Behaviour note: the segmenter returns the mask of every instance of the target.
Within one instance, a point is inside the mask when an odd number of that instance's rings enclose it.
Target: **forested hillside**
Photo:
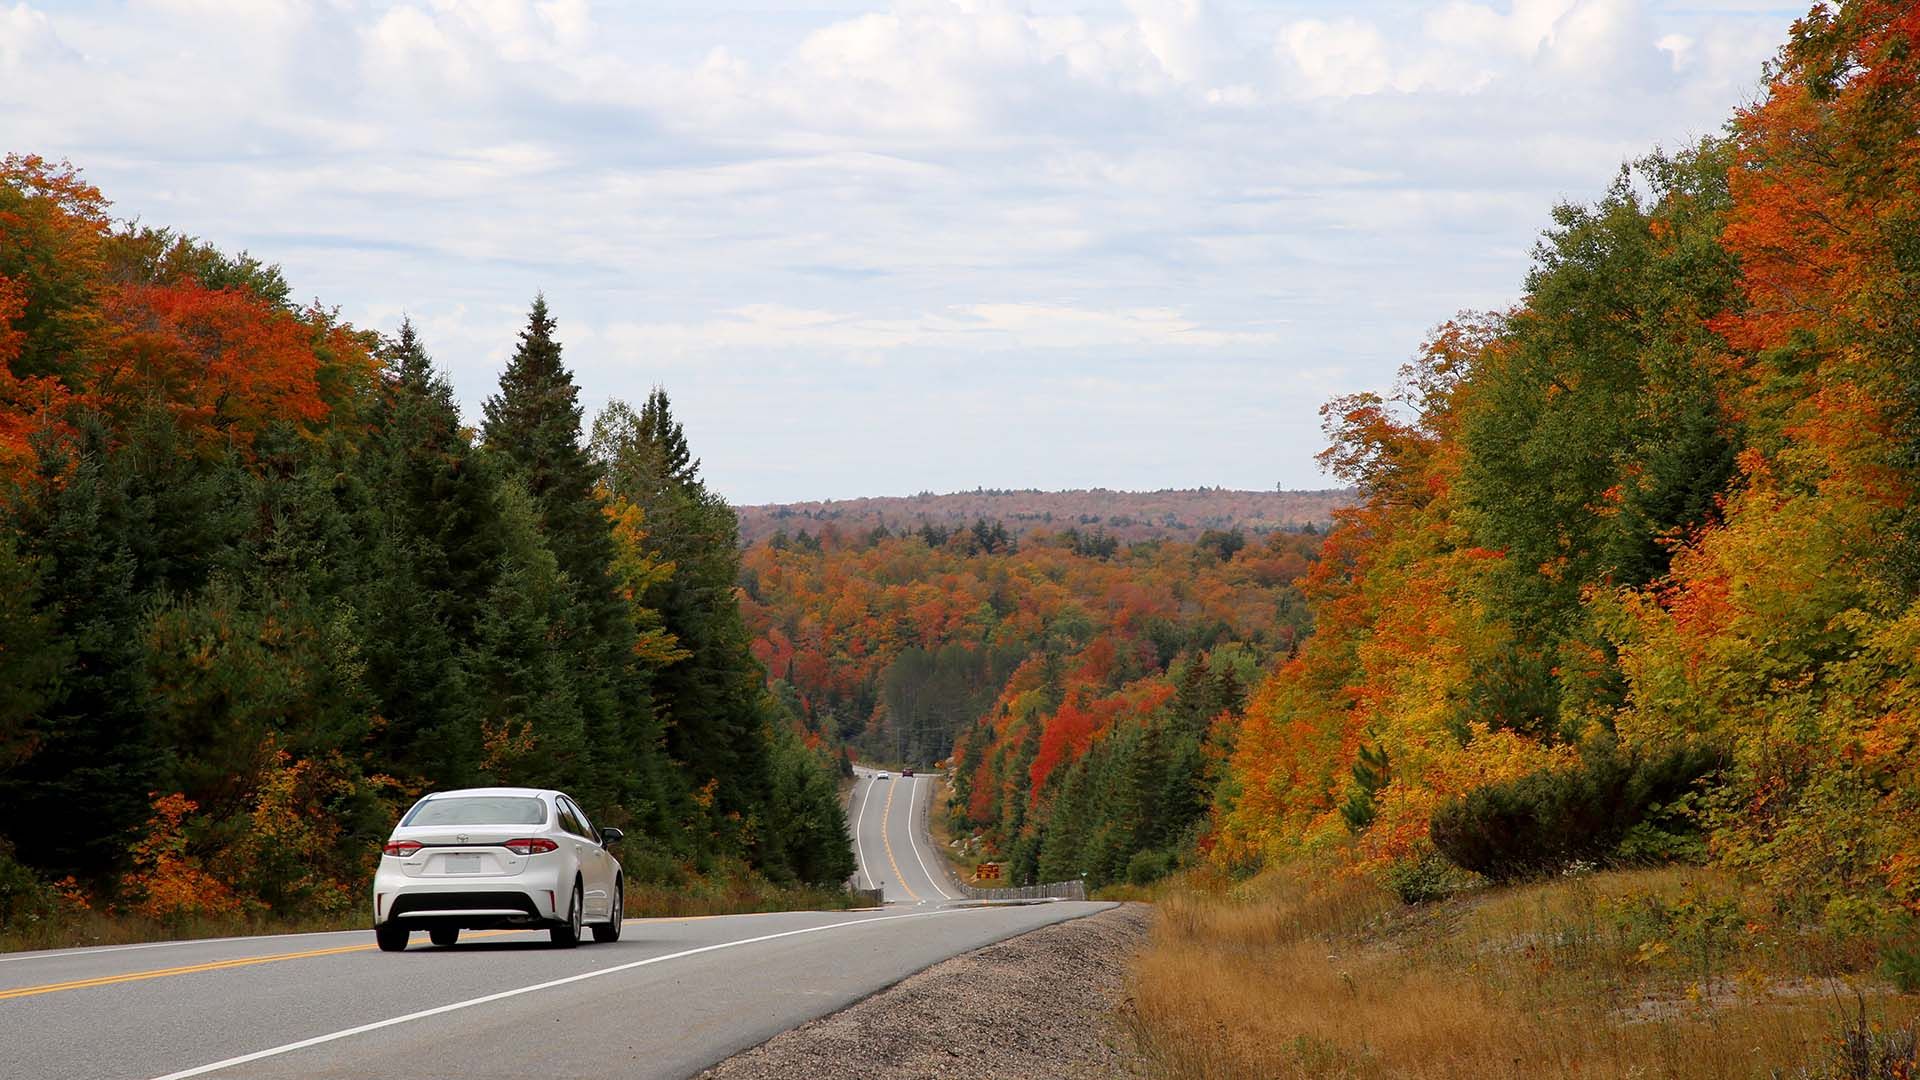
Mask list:
[[[1212,767],[1230,746],[1210,726],[1218,712],[1236,707],[1261,670],[1295,648],[1308,631],[1308,615],[1293,582],[1307,572],[1320,540],[1313,532],[1273,532],[1255,541],[1238,532],[1209,532],[1197,543],[1158,541],[1123,544],[1102,534],[1036,532],[1016,541],[1004,526],[981,521],[953,532],[928,526],[902,536],[881,530],[855,538],[777,535],[747,551],[742,579],[746,616],[776,692],[824,742],[839,739],[876,760],[928,764],[956,752],[979,823],[1011,821],[1017,834],[1036,794],[1058,777],[1085,773],[1082,757],[1099,736],[1101,762],[1118,753],[1140,784],[1124,839],[1115,834],[1109,858],[1121,867],[1145,847],[1170,852],[1205,816]],[[1039,842],[1029,839],[1015,854],[1029,876],[1038,865]],[[969,767],[990,761],[990,771],[974,777]]]
[[[739,507],[743,540],[751,545],[781,532],[817,534],[831,529],[846,537],[860,537],[878,527],[902,533],[928,526],[950,532],[982,520],[1000,524],[1016,538],[1035,532],[1058,533],[1068,529],[1103,534],[1121,541],[1168,539],[1196,542],[1207,531],[1239,531],[1255,538],[1276,530],[1322,529],[1331,523],[1333,512],[1354,502],[1352,489],[1312,491],[1243,491],[1217,488],[1136,492],[1099,489],[1067,491],[993,490],[894,497],[873,497]]]
[[[410,326],[390,340],[342,323],[326,308],[297,306],[277,269],[152,226],[114,223],[104,198],[69,167],[13,155],[0,164],[0,885],[0,923],[85,903],[153,916],[355,910],[385,834],[401,809],[425,790],[480,784],[561,785],[633,838],[624,858],[637,885],[743,863],[777,881],[838,882],[852,871],[831,759],[808,749],[765,686],[733,593],[739,562],[734,514],[704,483],[662,391],[634,410],[615,402],[594,423],[589,444],[554,314],[537,298],[477,433],[464,425],[449,388]]]
[[[1346,515],[1311,583],[1319,634],[1256,694],[1222,795],[1214,856],[1228,863],[1340,849],[1390,874],[1438,855],[1494,879],[1587,860],[1711,857],[1765,881],[1796,911],[1886,921],[1920,900],[1915,760],[1920,529],[1913,508],[1920,395],[1920,65],[1913,50],[1920,17],[1909,4],[1862,3],[1800,22],[1764,101],[1737,114],[1726,137],[1641,161],[1595,206],[1559,208],[1516,309],[1446,325],[1408,368],[1396,401],[1360,395],[1329,406],[1330,467],[1366,490],[1366,502]]]

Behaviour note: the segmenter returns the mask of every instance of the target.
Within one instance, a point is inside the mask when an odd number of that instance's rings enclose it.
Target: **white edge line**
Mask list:
[[[868,777],[868,783],[867,794],[863,801],[860,821],[855,826],[856,845],[858,845],[859,828],[863,825],[865,812],[870,806],[872,802],[871,793],[873,785],[876,783],[871,772]],[[883,904],[885,900],[883,883],[876,881],[869,869],[868,874],[868,888],[878,888],[883,890]],[[880,827],[884,834],[885,824],[884,817]]]
[[[861,813],[863,813],[871,786],[870,780],[868,786],[857,790],[858,801],[861,809],[855,812],[853,825],[851,831],[860,873],[865,879],[867,888],[874,888],[873,879],[867,867],[859,837],[859,822]],[[856,785],[858,785],[858,774],[856,774]]]
[[[793,930],[704,946],[587,972],[410,1013],[159,1076],[153,1080],[185,1080],[306,1048],[382,1029],[531,993],[699,954],[799,935],[869,925],[874,923],[948,914],[951,909],[853,920]]]
[[[920,778],[915,776],[913,803],[909,806],[908,825],[909,842],[924,874],[937,892],[946,900],[958,899],[946,891],[930,870],[921,854],[918,838],[912,827],[913,808],[919,804],[918,787]],[[927,812],[923,811],[923,822]]]

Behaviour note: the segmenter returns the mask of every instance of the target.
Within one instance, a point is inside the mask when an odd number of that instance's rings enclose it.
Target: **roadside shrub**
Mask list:
[[[1911,994],[1920,991],[1920,943],[1910,939],[1883,946],[1878,959],[1877,970],[1881,976],[1894,984],[1901,993]]]
[[[1428,851],[1417,858],[1398,861],[1389,866],[1380,877],[1380,884],[1405,904],[1415,904],[1442,899],[1471,887],[1475,883],[1472,876],[1437,853]]]
[[[659,886],[678,889],[686,884],[689,876],[683,863],[668,852],[643,841],[624,845],[618,856],[623,868],[625,879],[629,886]]]
[[[1684,814],[1669,813],[1668,807],[1685,807],[1685,798],[1718,767],[1718,756],[1702,749],[1681,749],[1651,759],[1622,754],[1609,738],[1588,746],[1581,765],[1571,770],[1539,772],[1478,789],[1437,809],[1430,820],[1434,846],[1455,865],[1501,882],[1553,873],[1577,861],[1608,861],[1619,857],[1622,842],[1634,834],[1633,854],[1639,859],[1676,848],[1669,830],[1688,828]],[[1637,827],[1652,822],[1653,832],[1634,833]]]
[[[1174,869],[1174,857],[1170,852],[1146,850],[1135,853],[1128,862],[1125,875],[1128,883],[1137,886],[1146,886],[1168,875]]]
[[[56,917],[60,910],[59,897],[55,889],[15,858],[13,844],[0,837],[0,929],[10,929]]]

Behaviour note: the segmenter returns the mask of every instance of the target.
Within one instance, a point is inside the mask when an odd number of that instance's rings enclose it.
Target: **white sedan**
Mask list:
[[[461,929],[547,926],[556,945],[569,948],[581,941],[583,926],[591,929],[595,941],[610,942],[619,938],[623,916],[623,882],[620,864],[607,848],[621,839],[620,829],[595,829],[573,799],[558,791],[521,788],[478,788],[429,794],[414,805],[402,818],[385,845],[373,886],[373,917],[377,943],[383,951],[405,950],[412,929],[426,929],[435,945],[453,945]]]

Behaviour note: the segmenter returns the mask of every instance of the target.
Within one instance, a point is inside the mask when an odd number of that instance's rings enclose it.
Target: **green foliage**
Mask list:
[[[13,537],[0,532],[0,644],[0,685],[8,689],[0,699],[0,769],[28,758],[35,750],[37,739],[32,730],[36,716],[57,694],[56,679],[68,660],[69,645],[57,637],[52,619],[39,608],[41,585],[40,565],[21,556]]]
[[[1920,993],[1920,944],[1909,939],[1882,946],[1876,967],[1879,974],[1893,984],[1903,994]]]
[[[1411,905],[1443,899],[1471,887],[1477,879],[1436,852],[1426,851],[1415,857],[1396,861],[1385,868],[1380,877],[1381,884],[1403,903]]]
[[[1245,534],[1237,529],[1229,531],[1208,529],[1204,531],[1195,542],[1197,548],[1211,552],[1215,557],[1223,561],[1232,559],[1234,555],[1245,547],[1247,542]]]
[[[695,791],[722,777],[730,781],[718,788],[712,810],[720,818],[762,816],[770,781],[762,670],[752,657],[733,591],[738,576],[737,523],[730,505],[703,485],[665,391],[656,389],[637,414],[620,401],[612,402],[595,421],[592,440],[593,464],[606,491],[641,510],[659,561],[673,564],[674,572],[641,597],[642,604],[659,612],[664,629],[692,656],[655,674],[655,690],[669,706],[664,715],[666,753],[684,768]]]
[[[1129,885],[1146,886],[1165,877],[1176,868],[1176,859],[1173,853],[1168,851],[1138,851],[1127,862],[1124,879]]]
[[[1556,872],[1574,863],[1610,859],[1635,827],[1649,821],[1670,822],[1662,812],[1683,798],[1720,766],[1719,755],[1704,750],[1682,749],[1645,759],[1621,753],[1610,740],[1596,740],[1576,768],[1533,773],[1511,781],[1484,786],[1438,808],[1431,819],[1433,845],[1456,865],[1500,882]]]
[[[0,918],[24,917],[50,903],[43,881],[74,874],[104,895],[169,911],[230,916],[279,908],[340,912],[357,906],[377,843],[405,803],[422,791],[500,782],[563,787],[632,837],[628,852],[659,865],[742,863],[754,880],[835,885],[852,871],[833,758],[801,742],[800,729],[762,689],[763,672],[748,652],[731,584],[738,563],[729,508],[702,488],[662,394],[646,420],[665,442],[651,502],[662,518],[650,535],[671,565],[632,551],[615,579],[615,533],[598,485],[612,470],[579,447],[579,407],[543,302],[537,302],[477,446],[411,323],[378,349],[381,375],[342,373],[330,424],[266,424],[250,445],[217,452],[189,441],[169,411],[133,403],[111,413],[75,409],[70,434],[43,440],[0,504],[0,819],[39,822],[0,858]],[[118,272],[156,285],[187,278],[251,292],[276,309],[286,308],[277,270],[149,229],[117,239]],[[685,655],[660,637],[655,603],[670,607],[697,660],[677,682],[660,688],[659,673]],[[648,542],[630,515],[629,540]]]
[[[1349,830],[1355,833],[1363,832],[1372,822],[1376,814],[1375,797],[1378,791],[1386,785],[1391,776],[1389,755],[1384,746],[1362,745],[1359,750],[1351,772],[1356,789],[1340,807],[1340,813]]]
[[[1735,430],[1715,395],[1711,372],[1700,360],[1714,340],[1703,320],[1737,304],[1736,262],[1717,240],[1730,200],[1726,182],[1730,151],[1710,141],[1678,157],[1653,156],[1622,172],[1604,199],[1591,207],[1564,205],[1554,211],[1555,226],[1537,246],[1524,309],[1506,322],[1503,346],[1477,367],[1460,423],[1462,520],[1473,544],[1505,554],[1483,583],[1488,604],[1516,629],[1515,639],[1477,664],[1461,698],[1461,731],[1468,719],[1543,737],[1558,735],[1564,690],[1577,711],[1597,691],[1602,706],[1614,704],[1611,683],[1563,689],[1564,646],[1578,631],[1582,590],[1590,584],[1641,585],[1665,572],[1673,536],[1708,520],[1734,471]]]
[[[57,918],[60,910],[59,897],[53,888],[29,867],[18,861],[12,844],[0,836],[0,927],[18,927]]]

